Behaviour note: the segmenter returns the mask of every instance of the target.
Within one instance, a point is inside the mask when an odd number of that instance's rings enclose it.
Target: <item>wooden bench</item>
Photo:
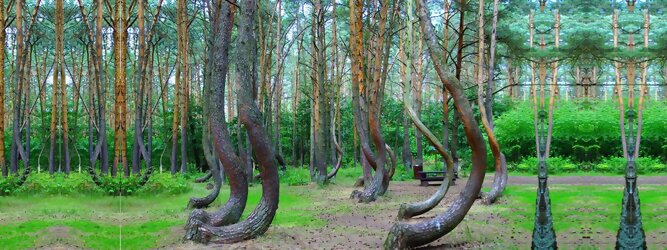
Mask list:
[[[416,179],[420,180],[420,186],[427,186],[431,184],[428,182],[442,181],[444,180],[446,173],[446,171],[423,171],[423,166],[419,165],[414,165],[413,168],[413,175],[414,179]]]

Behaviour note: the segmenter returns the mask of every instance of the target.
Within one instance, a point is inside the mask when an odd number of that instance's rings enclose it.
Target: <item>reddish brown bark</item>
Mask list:
[[[276,167],[274,149],[271,145],[266,129],[262,123],[262,116],[256,104],[253,94],[257,79],[255,65],[257,58],[257,50],[255,36],[253,30],[254,19],[257,6],[255,0],[249,0],[242,3],[240,7],[241,13],[238,27],[236,71],[238,87],[238,100],[237,104],[240,120],[246,128],[249,138],[258,160],[262,182],[262,197],[256,209],[243,221],[232,225],[219,227],[205,222],[200,221],[193,217],[190,218],[186,238],[203,243],[213,242],[218,243],[230,243],[242,241],[254,238],[266,232],[274,217],[278,206],[279,187],[277,165]],[[221,90],[213,95],[224,99],[224,83]],[[231,30],[231,15],[224,19]],[[229,60],[215,60],[226,65]],[[227,6],[226,1],[222,6]],[[223,161],[223,166],[227,165]]]
[[[245,208],[248,194],[248,182],[245,174],[244,163],[234,152],[236,148],[232,145],[225,117],[224,106],[226,78],[228,71],[229,51],[234,13],[234,8],[224,1],[217,1],[213,3],[218,6],[222,5],[219,11],[214,11],[211,24],[213,30],[212,35],[211,52],[212,58],[210,78],[211,90],[210,96],[211,100],[210,105],[211,114],[210,119],[211,132],[213,136],[213,148],[218,160],[220,160],[225,172],[229,175],[230,197],[225,206],[215,213],[209,213],[203,210],[193,210],[186,228],[188,235],[195,235],[198,229],[195,222],[209,224],[213,226],[219,226],[232,224],[238,222]],[[202,205],[205,201],[192,200],[189,206]]]
[[[447,211],[432,218],[416,223],[397,222],[392,228],[384,244],[385,249],[401,249],[423,245],[433,241],[452,231],[463,219],[479,194],[485,174],[486,156],[486,149],[483,137],[461,86],[457,81],[446,78],[441,66],[439,51],[429,12],[426,8],[426,0],[420,0],[418,6],[420,22],[424,32],[424,37],[436,71],[441,80],[454,99],[454,104],[464,126],[465,133],[472,152],[472,169],[467,185]]]

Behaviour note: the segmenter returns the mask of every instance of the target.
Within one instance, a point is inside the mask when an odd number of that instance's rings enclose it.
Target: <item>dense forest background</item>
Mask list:
[[[205,155],[211,154],[208,118],[207,64],[212,62],[208,43],[210,36],[210,1],[160,0],[131,1],[89,0],[1,0],[0,5],[1,38],[5,45],[0,54],[4,66],[0,76],[0,143],[0,161],[3,176],[19,173],[28,166],[39,172],[88,172],[127,176],[144,172],[149,165],[159,172],[206,172],[210,167]],[[667,160],[666,138],[667,120],[664,103],[667,68],[664,51],[667,44],[663,14],[667,7],[664,1],[637,2],[637,11],[627,14],[625,1],[565,1],[549,2],[545,12],[530,12],[541,3],[528,1],[500,1],[497,28],[497,53],[495,64],[493,98],[496,132],[511,169],[535,154],[530,105],[530,62],[536,58],[555,58],[561,63],[557,81],[560,101],[555,115],[553,156],[573,163],[578,170],[591,170],[601,162],[620,157],[618,114],[615,102],[613,59],[617,57],[642,57],[648,64],[648,103],[645,110],[643,144],[655,146],[641,148],[641,157]],[[316,152],[320,152],[329,166],[337,162],[334,136],[342,148],[343,167],[358,165],[358,139],[355,134],[350,79],[348,5],[347,1],[260,1],[257,19],[259,104],[274,147],[288,165],[308,169]],[[404,11],[400,5],[389,11],[391,39],[385,40],[387,56],[381,121],[384,138],[402,160],[402,165],[424,164],[442,168],[437,152],[414,127],[403,111],[400,49],[404,40]],[[425,125],[441,137],[455,158],[468,159],[470,154],[450,100],[440,85],[421,39],[422,32],[415,26],[413,44],[406,44],[414,53],[412,96],[415,108]],[[469,100],[477,98],[476,75],[476,1],[430,1],[429,6],[450,73],[459,75]],[[614,9],[621,9],[622,41],[643,23],[644,10],[651,16],[650,43],[645,46],[637,39],[637,51],[613,49],[611,20]],[[231,80],[224,108],[232,139],[244,152],[248,137],[239,124],[235,100],[236,85]],[[559,9],[561,30],[560,47],[554,48],[551,31],[554,20],[552,9]],[[529,18],[534,24],[535,47],[529,44]],[[490,23],[493,3],[488,1],[484,18]],[[252,162],[251,151],[242,154],[248,162]],[[313,136],[325,138],[315,146]],[[235,79],[233,69],[228,79]]]

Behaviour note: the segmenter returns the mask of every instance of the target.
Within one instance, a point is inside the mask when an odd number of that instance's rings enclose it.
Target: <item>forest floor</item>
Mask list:
[[[0,245],[4,249],[24,249],[29,248],[56,249],[144,249],[151,248],[174,249],[219,249],[217,245],[206,246],[182,241],[183,226],[190,212],[184,208],[189,197],[206,195],[205,184],[196,184],[190,193],[178,195],[115,197],[66,196],[0,197]],[[272,226],[264,236],[246,242],[225,246],[232,249],[376,249],[381,247],[388,231],[394,222],[400,204],[420,200],[431,195],[438,186],[420,187],[417,181],[391,182],[388,195],[371,204],[359,204],[348,198],[353,189],[351,180],[344,179],[323,188],[315,185],[301,186],[281,186],[280,207]],[[553,218],[559,246],[563,249],[612,249],[618,227],[623,186],[622,177],[602,176],[551,176],[550,183]],[[488,207],[476,202],[465,219],[454,231],[427,247],[431,249],[451,248],[458,249],[527,249],[530,245],[535,207],[536,177],[511,176],[510,185],[497,204]],[[643,221],[650,249],[667,249],[667,184],[667,177],[640,177]],[[443,203],[422,217],[431,217],[444,211],[465,185],[465,179],[460,179],[451,189]],[[246,214],[250,213],[261,197],[261,185],[256,185],[251,188]],[[210,210],[218,208],[228,198],[228,191],[222,193]],[[489,187],[492,175],[488,175],[484,187]]]

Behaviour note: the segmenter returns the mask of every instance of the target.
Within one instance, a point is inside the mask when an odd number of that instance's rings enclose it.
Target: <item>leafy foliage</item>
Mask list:
[[[596,102],[560,102],[554,113],[553,141],[550,155],[557,156],[571,157],[574,162],[598,162],[604,158],[620,156],[622,152],[617,104],[611,101],[600,101]],[[496,120],[496,134],[508,161],[514,162],[527,157],[535,155],[535,148],[532,105],[528,102],[517,103],[515,109],[505,113]],[[660,131],[667,129],[667,116],[664,111],[667,105],[660,102],[651,102],[645,107],[643,128],[640,155],[643,156],[664,159],[666,151],[664,147],[646,146],[647,145],[665,145],[665,137]]]
[[[50,175],[44,172],[40,173],[31,174],[27,179],[25,183],[15,191],[22,193],[37,194],[47,194],[51,195],[60,194],[73,194],[98,193],[101,191],[87,174],[75,173],[71,173],[70,175],[58,174]]]
[[[621,157],[611,157],[603,159],[597,164],[580,163],[576,164],[567,158],[555,157],[547,159],[548,172],[551,174],[560,174],[580,172],[587,172],[592,171],[597,173],[618,174],[624,174],[626,166],[626,159]],[[660,160],[654,158],[644,157],[640,157],[636,162],[637,170],[638,174],[663,174],[667,172],[667,164],[662,163]],[[537,174],[539,162],[536,157],[527,157],[517,163],[511,164],[508,165],[509,170],[522,173]]]
[[[144,194],[154,194],[158,193],[177,194],[181,194],[189,191],[191,188],[189,184],[192,180],[187,179],[182,175],[173,175],[169,173],[154,173],[150,178],[148,182],[137,190],[137,193]]]

